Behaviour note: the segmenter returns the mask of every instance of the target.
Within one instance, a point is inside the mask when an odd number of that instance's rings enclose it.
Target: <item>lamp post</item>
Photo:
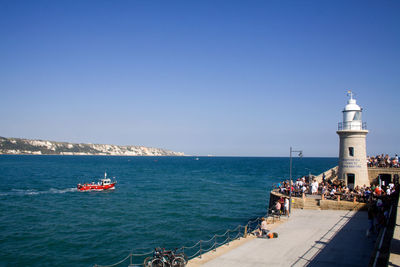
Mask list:
[[[292,199],[292,153],[299,153],[298,156],[301,157],[303,156],[303,154],[302,150],[292,150],[292,147],[290,147],[290,191],[289,198],[290,196],[289,208],[289,212],[288,217],[289,217],[291,213]]]

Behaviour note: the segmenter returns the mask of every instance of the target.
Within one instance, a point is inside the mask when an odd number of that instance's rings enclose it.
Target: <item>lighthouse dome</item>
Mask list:
[[[350,97],[347,102],[347,104],[345,107],[343,111],[343,116],[342,129],[345,130],[361,130],[362,128],[362,108],[357,104],[355,99],[353,97],[353,93],[349,90],[348,94]]]
[[[347,104],[344,109],[344,111],[361,111],[362,109],[357,103],[356,105],[356,100],[352,98],[350,98],[347,102]]]

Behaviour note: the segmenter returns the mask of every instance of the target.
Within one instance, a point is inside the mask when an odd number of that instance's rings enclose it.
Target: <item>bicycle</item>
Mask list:
[[[187,263],[187,257],[183,252],[179,253],[176,253],[177,249],[175,247],[174,251],[170,251],[171,266],[174,267],[185,267]]]
[[[177,249],[173,250],[167,250],[159,248],[155,248],[154,252],[152,257],[147,257],[144,261],[144,267],[182,267],[186,266],[187,262],[185,253],[176,253]]]

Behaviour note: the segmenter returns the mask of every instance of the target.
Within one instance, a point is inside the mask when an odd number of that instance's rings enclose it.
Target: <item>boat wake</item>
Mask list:
[[[70,192],[76,192],[77,190],[77,188],[73,188],[59,189],[52,188],[50,189],[45,191],[41,191],[34,189],[25,189],[27,190],[21,189],[12,189],[11,191],[7,192],[0,192],[0,196],[20,196],[31,195],[50,194],[62,194]]]

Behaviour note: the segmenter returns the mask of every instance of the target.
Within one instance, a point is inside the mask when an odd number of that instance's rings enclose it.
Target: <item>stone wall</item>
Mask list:
[[[392,182],[395,175],[400,176],[400,168],[391,168],[373,167],[369,167],[368,170],[368,174],[370,183],[377,183],[377,180],[380,174],[386,174],[391,176],[391,178]]]
[[[333,180],[337,178],[338,168],[338,166],[336,166],[320,174],[313,178],[315,179],[320,183],[322,182],[322,178],[324,174],[325,175],[325,179],[329,179]]]
[[[321,210],[365,210],[367,209],[367,205],[366,203],[354,202],[347,201],[327,200],[320,200],[319,203]]]
[[[324,200],[320,199],[306,198],[292,197],[292,208],[297,209],[315,209],[315,208],[323,210],[364,210],[368,207],[366,203],[338,200]],[[281,197],[288,198],[288,196],[275,191],[271,191],[270,200],[270,208],[271,204]],[[310,205],[310,201],[315,202],[314,206]]]
[[[378,178],[380,174],[386,174],[391,176],[392,182],[395,175],[396,175],[400,177],[400,168],[392,168],[372,167],[368,167],[368,174],[369,182],[372,183],[377,183],[377,178]],[[325,174],[325,178],[334,180],[338,178],[337,176],[338,170],[338,166],[336,166],[322,173],[315,177],[314,178],[320,183],[322,182],[322,178],[323,174]]]

